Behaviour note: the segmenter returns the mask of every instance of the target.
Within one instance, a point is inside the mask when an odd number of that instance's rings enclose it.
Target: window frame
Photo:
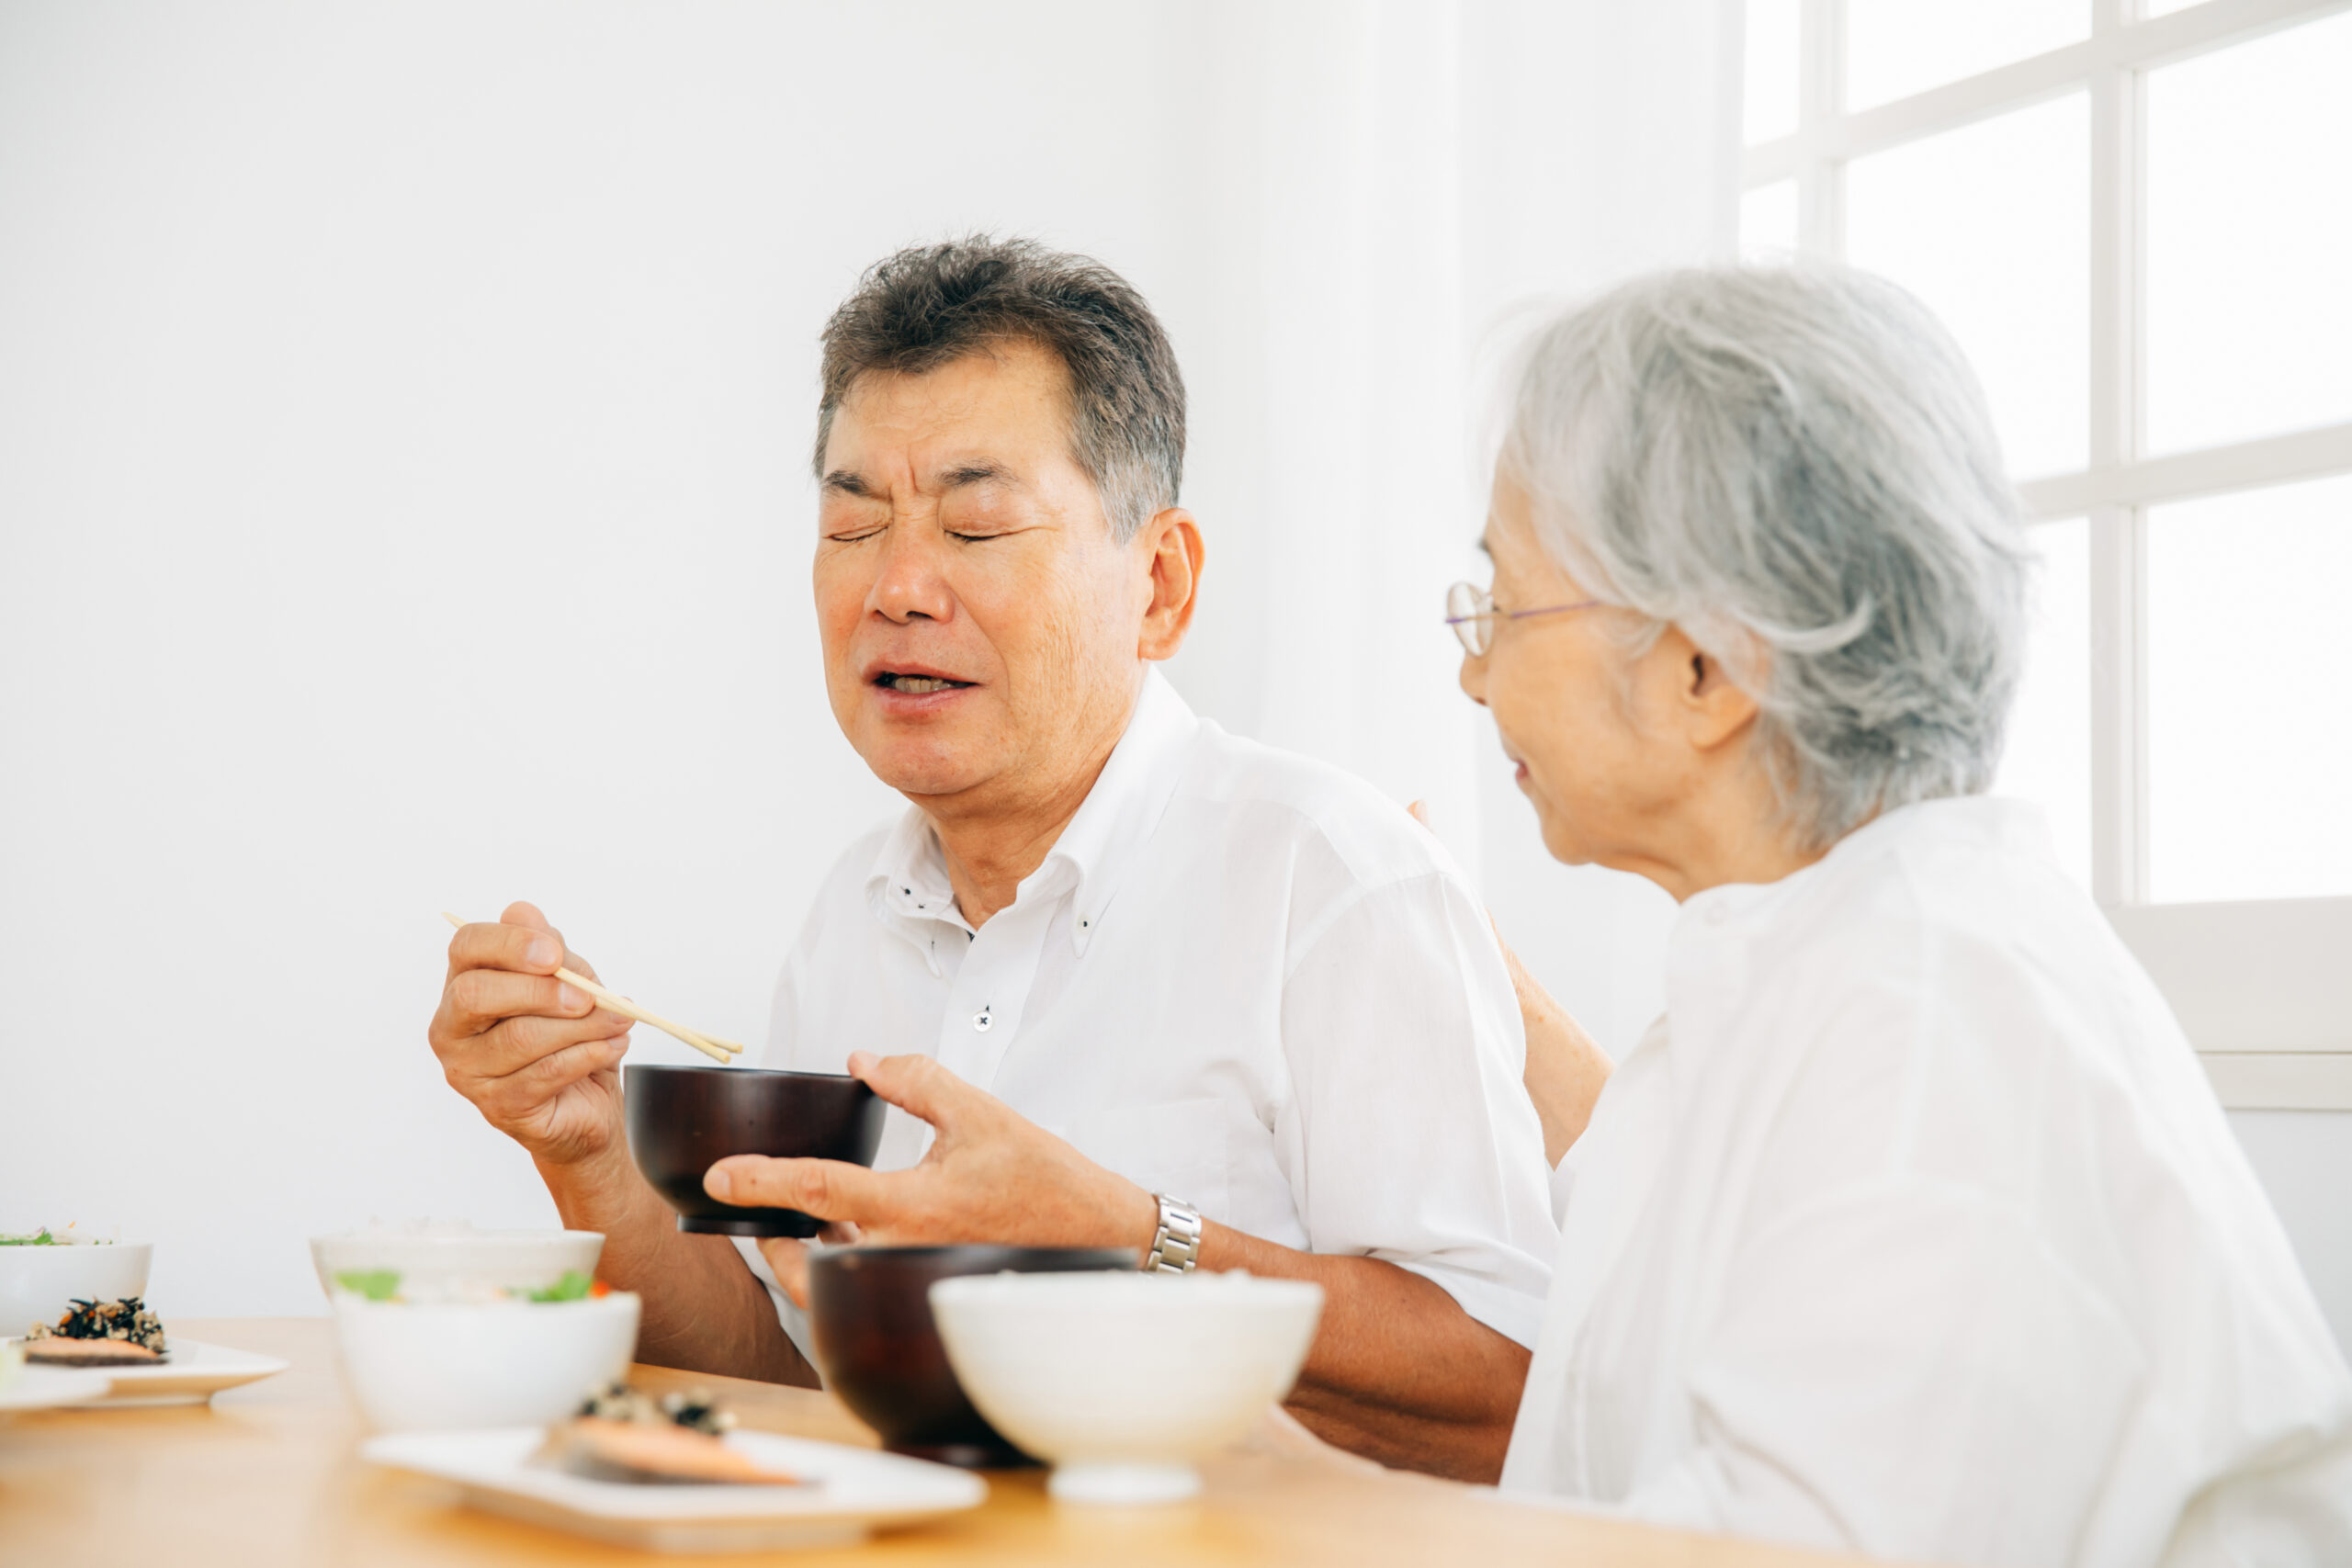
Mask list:
[[[1746,147],[1741,192],[1794,179],[1801,254],[1843,257],[1845,168],[1855,159],[2087,88],[2091,118],[2089,454],[2086,468],[2019,485],[2035,522],[2086,517],[2091,539],[2092,893],[2178,1015],[2225,1104],[2237,1108],[2352,1110],[2352,897],[2188,905],[2149,902],[2146,598],[2147,512],[2157,504],[2352,473],[2352,421],[2153,457],[2144,455],[2145,79],[2150,70],[2352,9],[2352,0],[2208,0],[2157,17],[2142,16],[2143,0],[2091,0],[2091,35],[2077,42],[1855,113],[1844,110],[1845,0],[1800,0],[1798,123],[1793,132]]]

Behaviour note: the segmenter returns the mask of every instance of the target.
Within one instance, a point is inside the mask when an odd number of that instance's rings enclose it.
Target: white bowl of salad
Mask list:
[[[348,1387],[369,1423],[381,1431],[447,1430],[546,1425],[571,1414],[594,1389],[622,1379],[635,1354],[640,1299],[632,1292],[607,1292],[582,1273],[570,1273],[550,1286],[523,1291],[470,1283],[407,1285],[393,1270],[341,1276],[334,1303]]]
[[[152,1259],[153,1244],[86,1237],[74,1225],[18,1232],[0,1232],[0,1337],[21,1337],[35,1324],[52,1325],[77,1300],[103,1303],[144,1295]]]
[[[465,1222],[416,1221],[392,1225],[373,1222],[364,1228],[311,1238],[310,1245],[317,1275],[330,1301],[338,1293],[337,1276],[353,1272],[396,1271],[412,1291],[446,1284],[479,1283],[515,1290],[545,1289],[571,1272],[594,1275],[605,1237],[598,1232],[548,1229],[478,1229]]]

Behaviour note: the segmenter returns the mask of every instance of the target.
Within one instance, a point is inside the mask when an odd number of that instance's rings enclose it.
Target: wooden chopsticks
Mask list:
[[[570,968],[559,967],[553,976],[590,994],[609,1010],[657,1028],[697,1050],[721,1065],[730,1065],[744,1047],[739,1043],[709,1036],[662,1018]],[[468,922],[445,910],[442,917],[454,928],[462,929]]]

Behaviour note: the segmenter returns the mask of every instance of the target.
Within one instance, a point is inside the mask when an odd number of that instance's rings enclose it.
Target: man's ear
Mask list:
[[[1147,660],[1164,660],[1177,653],[1192,623],[1204,557],[1202,536],[1193,516],[1182,508],[1168,508],[1150,518],[1134,546],[1147,558],[1150,593],[1139,634],[1138,655]]]
[[[1668,626],[1661,635],[1659,652],[1669,659],[1678,674],[1674,704],[1677,720],[1687,739],[1697,750],[1712,751],[1738,738],[1754,722],[1759,707],[1753,695],[1732,679],[1718,657],[1699,648],[1678,627]]]

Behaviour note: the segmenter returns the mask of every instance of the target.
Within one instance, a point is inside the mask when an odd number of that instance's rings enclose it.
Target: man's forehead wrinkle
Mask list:
[[[824,492],[851,498],[888,502],[898,498],[940,497],[957,490],[985,485],[1017,491],[1028,488],[1019,470],[1006,462],[987,456],[948,455],[927,460],[919,453],[892,451],[863,457],[864,467],[838,467],[829,470],[820,483]]]
[[[953,425],[971,418],[982,401],[983,389],[959,377],[936,373],[911,375],[896,372],[870,372],[854,382],[843,400],[842,409],[862,423],[879,429],[894,429],[906,432]]]
[[[1058,357],[1036,345],[1016,341],[967,355],[918,374],[876,368],[856,378],[846,392],[828,439],[826,493],[899,506],[938,504],[958,490],[1042,497],[1060,491],[1062,462],[1076,460],[1068,445],[1068,372]],[[834,473],[854,476],[854,487],[831,484]],[[1036,420],[1050,401],[1052,417]]]

